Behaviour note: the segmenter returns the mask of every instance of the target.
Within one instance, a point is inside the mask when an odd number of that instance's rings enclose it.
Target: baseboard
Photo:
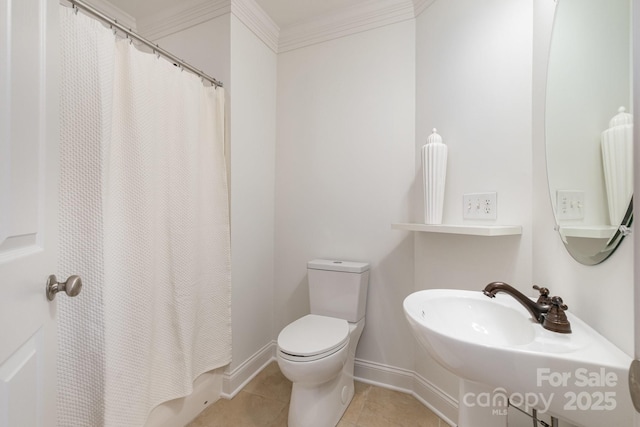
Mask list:
[[[458,407],[457,400],[423,377],[413,371],[356,358],[354,370],[355,380],[365,383],[410,394],[431,410],[450,426],[456,426]],[[276,360],[276,353],[277,345],[276,341],[272,341],[259,350],[252,356],[234,369],[223,374],[221,398],[231,399],[268,364]]]
[[[229,372],[225,371],[223,375],[222,390],[221,397],[228,399],[232,398],[268,364],[275,360],[277,344],[274,340],[259,350],[253,355],[238,366]]]
[[[458,410],[458,404],[457,400],[429,381],[413,371],[364,360],[360,359],[356,359],[355,364],[354,375],[358,381],[410,394],[431,410],[450,426],[456,426]]]
[[[438,387],[423,377],[414,372],[414,377],[413,396],[431,410],[450,426],[454,427],[457,425],[458,413],[458,401]]]
[[[356,358],[354,370],[355,379],[361,382],[410,394],[413,392],[414,372],[404,369],[393,367],[375,362],[368,361]]]

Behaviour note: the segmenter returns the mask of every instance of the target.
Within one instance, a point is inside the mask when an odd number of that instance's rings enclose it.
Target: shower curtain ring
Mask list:
[[[72,8],[75,15],[77,15],[79,10],[80,9],[76,6],[78,5],[72,4]]]

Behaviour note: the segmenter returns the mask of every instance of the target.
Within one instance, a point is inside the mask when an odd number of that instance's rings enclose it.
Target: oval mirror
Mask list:
[[[633,144],[632,117],[631,0],[558,0],[556,10],[548,66],[545,121],[548,184],[559,235],[571,255],[582,264],[593,265],[602,262],[612,254],[627,233],[632,220]]]

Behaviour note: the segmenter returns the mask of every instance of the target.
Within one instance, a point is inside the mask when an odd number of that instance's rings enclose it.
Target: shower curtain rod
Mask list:
[[[186,69],[206,80],[217,87],[223,87],[223,83],[199,70],[162,48],[141,36],[132,30],[118,23],[116,19],[112,19],[92,6],[80,0],[68,0],[74,8],[83,10],[116,29],[126,34],[129,38],[134,39],[143,44],[151,48],[155,53],[163,56],[182,68]]]

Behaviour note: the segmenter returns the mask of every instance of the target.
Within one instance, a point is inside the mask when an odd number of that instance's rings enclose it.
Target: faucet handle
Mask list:
[[[540,294],[540,295],[537,301],[537,304],[545,305],[549,305],[552,303],[550,298],[549,295],[550,292],[548,288],[544,287],[540,287],[536,285],[533,285],[533,289],[538,290]]]
[[[551,305],[556,306],[561,309],[563,310],[567,310],[568,308],[568,306],[567,305],[563,303],[563,299],[562,298],[558,296],[555,296],[550,299],[551,303]]]
[[[560,296],[555,296],[550,299],[551,303],[551,307],[547,314],[545,315],[543,323],[542,322],[543,327],[554,332],[563,333],[571,333],[571,327],[565,312],[569,307],[565,304]]]
[[[540,287],[536,285],[533,285],[533,289],[538,290],[542,296],[543,295],[548,296],[549,294],[549,289],[545,287]]]

